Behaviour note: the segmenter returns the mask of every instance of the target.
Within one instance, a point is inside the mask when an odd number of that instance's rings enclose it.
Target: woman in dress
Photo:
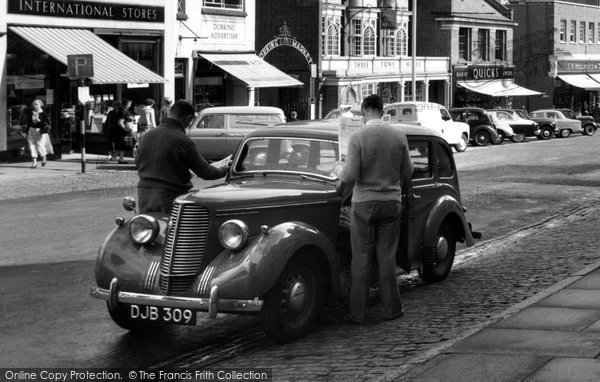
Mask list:
[[[116,121],[115,136],[115,150],[118,157],[118,164],[125,164],[129,163],[124,160],[124,152],[127,151],[132,150],[135,142],[132,135],[132,130],[134,118],[129,110],[132,104],[132,100],[124,100],[122,106],[122,107],[115,117]]]
[[[25,131],[32,160],[32,164],[31,168],[36,168],[38,164],[37,160],[40,156],[42,159],[42,167],[46,166],[46,158],[47,152],[44,140],[48,135],[50,126],[49,117],[42,109],[43,103],[41,100],[37,99],[31,102],[31,108],[28,110],[26,120],[26,131]]]

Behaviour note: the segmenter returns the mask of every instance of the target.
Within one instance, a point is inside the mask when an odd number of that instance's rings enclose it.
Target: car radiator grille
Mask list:
[[[202,269],[207,236],[209,228],[209,212],[204,208],[190,203],[174,203],[160,266],[160,291],[165,295],[181,294],[189,289]]]

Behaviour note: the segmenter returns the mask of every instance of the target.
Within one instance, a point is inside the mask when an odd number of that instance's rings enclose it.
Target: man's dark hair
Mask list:
[[[185,118],[191,115],[194,115],[195,111],[194,107],[190,103],[186,101],[178,101],[174,103],[169,112],[169,117],[176,119],[180,119]]]
[[[361,109],[371,109],[376,110],[382,113],[383,113],[383,101],[380,96],[376,95],[377,94],[373,94],[368,96],[367,96],[363,101],[361,105]]]

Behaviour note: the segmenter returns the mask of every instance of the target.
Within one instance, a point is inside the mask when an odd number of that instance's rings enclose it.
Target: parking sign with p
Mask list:
[[[93,55],[89,54],[85,54],[81,55],[67,55],[67,67],[68,71],[67,74],[70,79],[90,78],[94,76],[93,69]]]

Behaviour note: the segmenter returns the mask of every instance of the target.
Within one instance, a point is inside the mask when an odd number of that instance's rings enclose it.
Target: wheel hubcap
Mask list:
[[[436,249],[436,256],[439,261],[443,261],[446,257],[448,253],[449,245],[448,240],[443,236],[442,236],[438,238]]]
[[[289,301],[289,306],[292,312],[297,313],[302,311],[305,306],[307,298],[306,293],[306,287],[302,279],[295,277],[290,284],[288,299]]]

